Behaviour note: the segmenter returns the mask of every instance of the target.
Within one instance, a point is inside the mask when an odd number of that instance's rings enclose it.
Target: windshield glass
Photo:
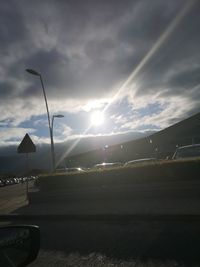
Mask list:
[[[200,179],[200,158],[192,158],[200,155],[200,0],[75,0],[58,1],[54,0],[0,0],[0,213],[0,224],[35,224],[41,226],[41,253],[35,265],[56,266],[56,260],[61,261],[61,266],[129,266],[142,266],[146,264],[162,266],[187,266],[187,262],[196,264],[200,263],[199,243],[200,237]],[[173,160],[176,151],[176,158],[185,160]]]

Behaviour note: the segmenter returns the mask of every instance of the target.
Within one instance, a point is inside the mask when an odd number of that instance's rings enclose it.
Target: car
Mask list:
[[[0,187],[6,186],[5,185],[4,180],[2,179],[0,179]]]
[[[10,178],[6,178],[5,181],[5,185],[12,185],[14,183],[12,179]]]
[[[66,168],[66,172],[83,172],[84,170],[80,167],[75,167],[71,168]]]
[[[69,172],[82,172],[85,170],[80,167],[73,167],[71,168],[62,168],[56,169],[57,174],[58,173]]]
[[[172,158],[173,159],[182,159],[187,158],[200,157],[200,144],[194,144],[192,145],[182,146],[177,148]]]
[[[22,183],[23,179],[22,177],[18,177],[19,184],[20,183]]]
[[[27,177],[22,177],[22,183],[25,183],[27,181]]]
[[[103,169],[115,167],[119,167],[123,165],[122,164],[121,162],[115,162],[111,163],[107,162],[102,162],[104,163],[95,164],[94,167],[96,169]]]
[[[15,184],[18,184],[19,183],[19,179],[15,177],[16,178],[13,178]]]
[[[158,159],[155,158],[141,158],[143,159],[138,159],[129,161],[124,164],[124,166],[127,166],[139,163],[154,162]]]

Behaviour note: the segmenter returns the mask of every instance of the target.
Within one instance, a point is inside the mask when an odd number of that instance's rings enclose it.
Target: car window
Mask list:
[[[200,146],[197,146],[195,147],[181,148],[177,150],[176,157],[177,158],[193,157],[197,157],[200,156]]]

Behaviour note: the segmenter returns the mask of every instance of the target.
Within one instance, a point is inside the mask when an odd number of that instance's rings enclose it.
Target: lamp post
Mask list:
[[[52,158],[53,168],[53,172],[55,169],[55,165],[56,167],[55,162],[55,154],[54,145],[53,132],[54,118],[63,118],[64,116],[65,115],[58,114],[57,115],[53,115],[52,117],[51,126],[52,142]]]
[[[53,137],[51,125],[50,118],[49,110],[48,105],[46,94],[43,81],[42,79],[42,75],[36,71],[32,69],[26,69],[27,72],[33,75],[38,76],[39,76],[42,87],[44,97],[47,113],[48,122],[50,137],[51,144],[51,148],[52,164],[52,170],[56,169],[55,168],[54,156],[53,151],[54,147],[53,149]]]

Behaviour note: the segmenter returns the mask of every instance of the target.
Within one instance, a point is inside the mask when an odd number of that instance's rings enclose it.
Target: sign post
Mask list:
[[[26,154],[26,158],[27,174],[28,172],[28,168],[29,164],[28,159],[28,153],[35,153],[36,151],[36,147],[35,145],[28,134],[26,134],[18,147],[17,150],[18,153],[24,153]],[[27,176],[26,183],[26,189],[27,201],[28,199],[28,178]]]

